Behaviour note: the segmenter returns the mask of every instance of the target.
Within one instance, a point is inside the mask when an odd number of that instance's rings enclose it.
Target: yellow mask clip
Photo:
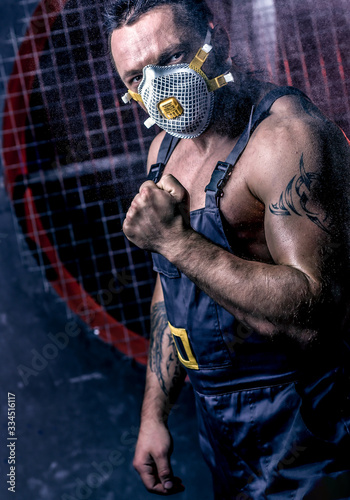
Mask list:
[[[143,101],[141,95],[137,93],[130,90],[128,90],[128,92],[121,97],[123,98],[121,98],[124,103],[124,104],[128,104],[133,98],[135,101],[143,103]]]
[[[192,69],[202,76],[206,83],[208,89],[210,93],[224,86],[228,83],[234,81],[233,75],[231,73],[223,74],[219,76],[209,80],[205,74],[201,69],[209,54],[212,49],[212,45],[206,44],[201,48],[200,48],[195,56],[191,62],[189,66]]]

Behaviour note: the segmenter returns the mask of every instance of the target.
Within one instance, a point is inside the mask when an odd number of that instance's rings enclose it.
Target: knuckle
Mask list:
[[[154,181],[150,180],[148,180],[143,184],[149,187],[150,188],[154,188],[155,186],[155,185]]]
[[[149,197],[151,194],[151,188],[149,186],[145,186],[141,188],[140,193],[142,193],[143,197]]]
[[[141,470],[141,463],[138,461],[140,460],[134,459],[132,463],[134,469],[138,472]]]
[[[131,204],[130,208],[134,210],[136,210],[138,207],[139,203],[139,199],[136,197],[135,197]]]
[[[171,473],[170,469],[167,467],[163,468],[158,469],[158,474],[160,478],[165,479],[169,477],[170,477]]]
[[[159,460],[167,460],[168,450],[162,447],[154,450],[154,457],[158,459]]]
[[[173,178],[174,177],[170,174],[164,174],[163,177],[163,182],[171,181]]]
[[[140,189],[139,187],[139,192],[140,192],[146,189],[148,190],[152,189],[155,185],[156,184],[152,181],[148,180],[141,184]]]

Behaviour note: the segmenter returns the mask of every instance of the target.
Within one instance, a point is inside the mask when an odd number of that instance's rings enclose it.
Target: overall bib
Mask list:
[[[256,332],[245,329],[230,313],[220,306],[160,254],[152,254],[154,269],[160,276],[169,324],[177,349],[179,358],[185,367],[194,389],[196,399],[201,450],[213,476],[215,500],[301,499],[327,499],[350,498],[349,469],[350,442],[349,435],[349,413],[346,408],[347,396],[344,354],[344,347],[313,362],[307,371],[296,360],[296,354],[288,344],[269,340]],[[217,163],[207,188],[205,207],[191,212],[191,228],[232,254],[223,226],[219,206],[224,187],[234,166],[246,147],[252,132],[267,115],[275,100],[285,95],[305,95],[292,87],[276,88],[264,97],[256,109],[252,111],[249,123],[226,161]],[[169,159],[179,140],[166,134],[161,146],[156,164],[151,167],[148,179],[158,182]],[[346,491],[345,496],[339,496],[339,487]]]

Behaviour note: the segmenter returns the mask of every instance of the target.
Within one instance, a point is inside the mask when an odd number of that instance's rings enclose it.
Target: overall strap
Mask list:
[[[180,140],[180,139],[173,136],[167,133],[166,133],[164,137],[160,146],[157,159],[157,163],[152,165],[148,175],[147,180],[151,180],[156,183],[161,179],[164,169],[172,153]]]
[[[268,115],[271,107],[278,98],[288,95],[298,95],[309,100],[309,98],[301,91],[292,87],[278,87],[270,92],[261,100],[256,109],[252,108],[248,125],[245,128],[238,141],[224,162],[219,161],[216,166],[213,172],[210,183],[205,187],[206,195],[206,207],[219,207],[220,199],[224,194],[223,190],[232,172],[235,165],[247,146],[251,135],[255,129]]]

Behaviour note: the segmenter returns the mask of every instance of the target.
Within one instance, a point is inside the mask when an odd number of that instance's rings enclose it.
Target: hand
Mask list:
[[[148,422],[141,425],[133,463],[134,467],[139,474],[145,486],[149,492],[164,496],[182,492],[184,489],[180,478],[174,477],[170,462],[170,456],[172,452],[172,438],[166,426],[160,422]]]
[[[152,181],[147,181],[141,185],[139,192],[135,197],[127,213],[123,226],[123,230],[127,238],[142,249],[162,253],[162,248],[175,244],[190,230],[189,201],[189,195],[185,188],[171,175],[164,175],[157,185]]]

